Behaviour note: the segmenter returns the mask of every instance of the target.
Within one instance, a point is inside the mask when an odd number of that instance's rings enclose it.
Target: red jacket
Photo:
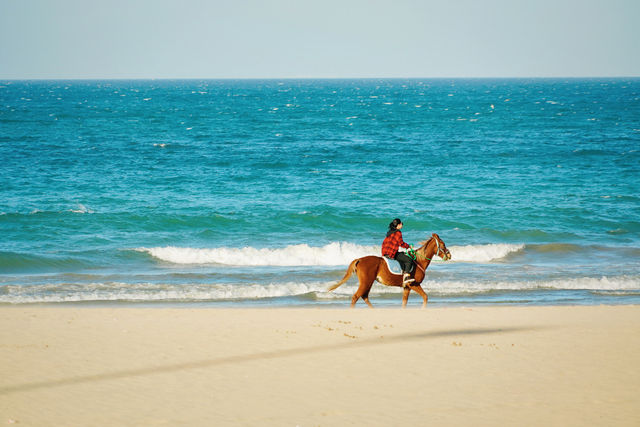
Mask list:
[[[407,248],[411,247],[403,241],[402,234],[400,230],[398,230],[385,238],[382,244],[382,255],[394,259],[398,251],[399,247]]]

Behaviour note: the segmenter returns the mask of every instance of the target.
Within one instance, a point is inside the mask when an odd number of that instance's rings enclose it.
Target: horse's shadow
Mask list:
[[[177,364],[170,364],[145,368],[108,372],[91,375],[72,377],[46,381],[4,386],[0,387],[0,395],[5,394],[57,387],[61,386],[101,381],[168,373],[226,365],[232,365],[261,360],[276,359],[313,353],[361,347],[382,346],[405,341],[413,341],[431,339],[449,336],[468,336],[515,332],[533,329],[533,328],[507,327],[503,328],[475,328],[444,330],[426,331],[372,338],[360,338],[354,341],[295,348],[241,355],[230,356]]]

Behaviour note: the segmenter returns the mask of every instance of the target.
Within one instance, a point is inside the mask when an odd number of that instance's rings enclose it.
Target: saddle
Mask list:
[[[386,261],[389,271],[394,274],[401,275],[402,271],[401,266],[399,262],[393,259],[391,259],[385,256],[381,257]]]

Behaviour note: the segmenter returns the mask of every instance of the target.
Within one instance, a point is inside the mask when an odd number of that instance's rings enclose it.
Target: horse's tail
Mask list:
[[[343,278],[336,284],[331,286],[328,290],[328,292],[330,292],[334,290],[346,282],[355,271],[356,271],[357,265],[359,263],[360,259],[356,259],[351,262]]]

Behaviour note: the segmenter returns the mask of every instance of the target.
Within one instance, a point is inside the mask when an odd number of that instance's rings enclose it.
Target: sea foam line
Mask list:
[[[0,287],[0,303],[20,304],[28,303],[79,302],[94,301],[173,302],[222,301],[261,299],[283,297],[292,297],[326,291],[329,285],[324,283],[299,283],[293,282],[239,285],[235,284],[170,284],[110,282],[106,283],[70,284],[53,284],[26,286],[14,285]]]
[[[303,282],[257,283],[240,285],[231,283],[221,284],[173,284],[151,283],[128,283],[116,282],[76,284],[70,283],[38,285],[10,285],[0,286],[0,303],[14,304],[97,301],[166,302],[240,301],[287,297],[300,298],[308,297],[319,300],[348,300],[357,288],[357,282],[353,279],[333,292],[326,291],[336,281]],[[487,282],[475,281],[443,281],[427,280],[421,284],[429,294],[439,296],[478,295],[492,292],[546,290],[588,290],[594,292],[640,292],[640,276],[622,276],[620,277],[591,277],[542,280],[538,281]],[[400,297],[402,290],[398,287],[388,287],[375,282],[370,295],[396,294]]]
[[[178,264],[217,264],[241,266],[330,266],[347,265],[354,259],[369,255],[380,255],[380,246],[366,246],[345,242],[333,242],[324,246],[314,247],[304,244],[287,246],[283,248],[256,248],[252,247],[236,248],[223,247],[219,248],[195,248],[168,246],[164,247],[136,248],[136,251],[147,253],[153,257],[162,261]],[[524,249],[525,245],[521,244],[487,244],[481,245],[453,246],[449,248],[454,262],[477,262],[481,263],[497,261],[513,253]]]
[[[561,290],[615,291],[633,291],[640,290],[640,276],[627,276],[609,277],[603,276],[601,277],[572,277],[542,280],[510,281],[433,281],[428,279],[421,285],[426,289],[435,293],[444,295],[473,294],[501,291]]]
[[[243,266],[336,266],[350,263],[353,259],[368,255],[372,255],[380,250],[376,247],[369,247],[343,242],[334,242],[321,247],[312,247],[305,244],[293,245],[282,248],[255,248],[251,247],[237,248],[190,248],[167,246],[169,247],[139,248],[135,250],[147,253],[160,260],[178,264],[218,264]]]

